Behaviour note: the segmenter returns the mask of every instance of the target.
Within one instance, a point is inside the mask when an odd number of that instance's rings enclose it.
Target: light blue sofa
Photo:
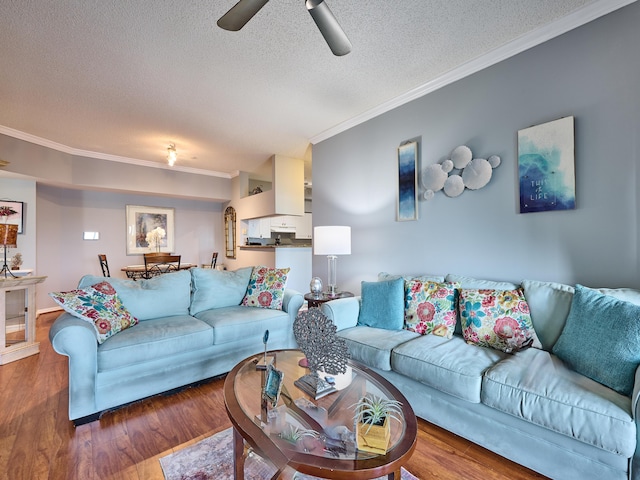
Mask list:
[[[248,285],[252,267],[231,272],[197,268],[137,281],[87,275],[80,280],[78,288],[84,288],[106,280],[114,287],[120,299],[129,312],[139,320],[139,324],[118,333],[99,344],[93,325],[66,312],[57,318],[50,329],[49,337],[55,351],[69,357],[69,417],[76,425],[97,419],[103,411],[228,372],[241,360],[264,350],[263,337],[265,330],[269,329],[268,349],[298,348],[291,327],[304,300],[301,293],[285,289],[282,310],[244,306],[240,305]]]
[[[640,376],[637,370],[632,396],[625,396],[571,370],[551,352],[562,331],[570,310],[575,290],[572,286],[549,282],[523,281],[521,285],[528,303],[533,324],[544,349],[529,348],[513,354],[467,344],[458,333],[450,339],[403,330],[391,330],[357,325],[362,299],[358,297],[335,300],[322,304],[321,309],[337,326],[339,335],[347,341],[352,358],[369,366],[396,386],[406,397],[418,416],[546,476],[561,480],[640,479],[638,428]],[[511,282],[497,282],[454,275],[432,278],[436,281],[459,282],[462,288],[508,290],[519,287]],[[602,290],[602,292],[640,305],[640,293],[631,289]]]

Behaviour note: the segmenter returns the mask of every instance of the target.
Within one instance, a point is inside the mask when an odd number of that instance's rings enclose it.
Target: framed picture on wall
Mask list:
[[[398,189],[397,212],[397,221],[409,221],[418,219],[418,206],[417,197],[418,193],[417,176],[417,166],[418,142],[411,142],[401,145],[398,149]]]
[[[24,212],[24,202],[0,200],[0,207],[6,207],[12,210],[17,213],[10,214],[6,218],[6,224],[18,225],[18,234],[23,234]],[[2,220],[4,223],[4,216]]]
[[[574,117],[570,116],[528,128],[518,131],[518,162],[520,213],[526,213],[575,209],[575,166],[574,143]]]
[[[127,255],[138,255],[155,252],[171,253],[175,250],[174,239],[174,209],[172,208],[126,205],[126,221]]]

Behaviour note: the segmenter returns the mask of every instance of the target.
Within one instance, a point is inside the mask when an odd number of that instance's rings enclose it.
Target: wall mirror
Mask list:
[[[227,207],[225,211],[224,217],[225,227],[225,254],[227,258],[236,259],[236,213],[234,207]]]

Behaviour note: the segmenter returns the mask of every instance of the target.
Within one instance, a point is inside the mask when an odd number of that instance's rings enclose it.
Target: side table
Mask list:
[[[305,293],[304,298],[308,303],[308,308],[320,307],[321,304],[333,300],[343,298],[353,297],[354,293],[344,291],[333,295],[328,294],[323,292],[320,296],[316,296],[312,293]]]

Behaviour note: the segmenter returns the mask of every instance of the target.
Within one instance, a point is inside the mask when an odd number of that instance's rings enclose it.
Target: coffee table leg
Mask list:
[[[401,480],[401,469],[399,469],[396,471],[388,474],[388,480]]]
[[[234,464],[234,480],[244,480],[244,464],[245,460],[244,451],[244,442],[243,438],[234,426],[233,431],[233,442]]]

